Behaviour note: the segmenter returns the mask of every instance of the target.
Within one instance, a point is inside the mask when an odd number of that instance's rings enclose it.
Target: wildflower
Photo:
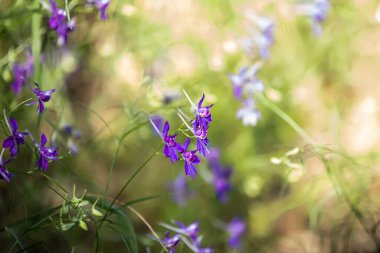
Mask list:
[[[236,115],[237,117],[238,118],[243,120],[243,124],[247,126],[255,126],[260,118],[261,117],[260,113],[257,109],[255,105],[255,103],[253,99],[248,99],[243,102],[243,107],[238,110]]]
[[[207,130],[208,126],[201,125],[201,123],[196,121],[195,122],[194,128],[193,130],[195,138],[196,136],[196,140],[197,150],[204,156],[206,156],[206,152],[208,151],[207,147],[209,142],[208,141],[207,134]]]
[[[29,51],[27,54],[27,58],[26,62],[22,63],[18,63],[14,64],[12,71],[13,73],[13,81],[11,85],[11,88],[15,94],[19,94],[21,90],[21,89],[24,85],[26,79],[27,79],[33,74],[34,68],[34,60],[33,56]]]
[[[261,62],[256,63],[250,67],[245,67],[241,68],[238,74],[230,74],[229,76],[231,83],[233,87],[235,97],[239,100],[243,99],[244,95],[253,95],[264,90],[264,86],[262,82],[257,78],[257,73],[261,67]]]
[[[184,163],[185,174],[188,175],[190,175],[193,180],[196,174],[197,176],[197,171],[195,165],[200,163],[200,159],[199,158],[196,154],[197,150],[193,150],[187,151],[188,147],[190,143],[190,138],[187,138],[187,139],[184,144],[180,151],[185,162]]]
[[[208,161],[209,165],[212,169],[214,177],[213,180],[214,187],[218,200],[222,202],[226,202],[228,199],[228,195],[231,190],[231,185],[230,180],[232,173],[232,169],[229,167],[223,168],[219,161],[219,155],[218,150],[214,149],[211,149],[208,157]]]
[[[2,151],[0,155],[0,180],[1,178],[9,182],[10,182],[10,180],[13,176],[13,174],[9,172],[5,166],[10,160],[3,161],[2,156],[3,158],[4,149],[2,149]]]
[[[211,112],[210,110],[213,105],[214,104],[212,104],[208,106],[202,106],[205,96],[203,93],[202,97],[198,103],[197,110],[197,115],[199,116],[197,120],[198,120],[200,125],[203,126],[208,126],[209,123],[212,122]]]
[[[170,186],[170,189],[174,192],[173,197],[174,200],[178,205],[183,206],[188,198],[192,196],[193,192],[191,191],[190,190],[186,180],[186,177],[182,174],[181,174],[177,176],[177,177]]]
[[[174,249],[179,244],[180,240],[180,235],[176,234],[176,235],[170,238],[169,236],[169,232],[167,231],[165,234],[165,239],[161,241],[164,245],[169,251],[169,253],[173,253],[175,252]]]
[[[227,231],[229,235],[229,246],[232,248],[236,249],[240,248],[241,244],[241,237],[245,234],[246,230],[246,225],[242,219],[236,217],[232,219],[232,220],[227,226]]]
[[[330,4],[329,0],[315,0],[309,3],[298,5],[298,12],[302,15],[308,16],[310,18],[312,26],[313,34],[316,36],[320,36],[322,33],[322,25],[326,18],[329,10],[330,8]]]
[[[39,146],[36,142],[36,145],[39,152],[39,157],[36,166],[44,171],[46,171],[48,164],[49,160],[55,160],[59,159],[57,158],[58,154],[57,149],[58,148],[46,147],[45,146],[47,142],[47,138],[44,133],[41,136],[41,142]]]
[[[243,90],[244,84],[248,83],[247,82],[247,78],[246,75],[247,69],[248,68],[244,67],[240,69],[238,74],[230,74],[229,77],[232,85],[235,98],[239,100],[242,99],[243,95]]]
[[[70,124],[66,124],[61,128],[61,132],[62,132],[66,141],[66,144],[71,154],[75,154],[74,155],[78,153],[78,147],[75,142],[75,140],[80,139],[81,135],[80,131],[76,129],[71,125]]]
[[[32,90],[36,97],[35,96],[35,100],[25,105],[29,106],[33,105],[38,102],[38,112],[41,113],[43,112],[45,107],[44,104],[44,103],[49,101],[51,98],[52,93],[55,92],[55,89],[53,89],[45,91],[40,90],[39,85],[36,83],[35,82],[36,88]]]
[[[58,35],[58,45],[61,46],[65,44],[66,44],[68,37],[68,33],[74,30],[75,28],[75,20],[71,19],[69,23],[67,19],[67,14],[65,10],[61,9],[58,9],[58,8],[54,0],[50,0],[51,8],[51,15],[49,21],[49,25],[51,29],[56,30],[56,31]]]
[[[180,232],[185,235],[187,236],[194,241],[196,241],[198,237],[199,229],[199,222],[194,222],[187,226],[186,226],[182,223],[178,221],[176,223],[180,228]]]
[[[268,59],[270,55],[269,50],[273,43],[274,39],[274,27],[275,29],[274,22],[268,17],[260,17],[254,14],[250,13],[246,15],[255,25],[257,29],[252,33],[251,37],[243,40],[243,47],[247,52],[248,54],[252,54],[255,49],[257,49],[260,58],[264,59]]]
[[[9,148],[11,157],[12,157],[16,156],[19,152],[19,145],[25,143],[25,139],[28,134],[27,132],[19,132],[18,129],[18,125],[16,121],[11,117],[10,120],[10,125],[9,123],[6,116],[4,110],[4,115],[5,121],[11,134],[11,136],[7,137],[3,142],[3,148]]]
[[[107,18],[106,11],[110,3],[110,0],[87,0],[87,3],[94,6],[99,10],[101,17],[102,20],[106,20]]]

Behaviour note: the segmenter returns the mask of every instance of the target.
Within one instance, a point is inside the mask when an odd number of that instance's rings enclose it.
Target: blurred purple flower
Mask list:
[[[216,195],[219,200],[220,201],[224,203],[228,201],[229,193],[232,189],[230,180],[232,173],[232,168],[228,167],[223,168],[219,160],[219,154],[218,150],[214,148],[210,150],[210,153],[208,157],[208,163],[213,172],[213,182]]]
[[[61,46],[65,44],[66,44],[68,37],[68,33],[74,30],[75,28],[75,19],[71,19],[68,23],[66,11],[62,9],[58,9],[58,8],[54,0],[50,0],[51,10],[51,15],[49,21],[49,25],[51,29],[56,30],[56,31],[58,35],[58,45]]]
[[[243,107],[238,110],[236,116],[238,117],[236,118],[242,119],[244,125],[249,126],[255,126],[260,118],[261,116],[260,112],[257,109],[255,103],[253,99],[248,99],[243,102]]]
[[[16,156],[19,152],[19,145],[23,144],[25,143],[25,139],[28,134],[27,132],[19,132],[18,129],[18,125],[16,121],[11,117],[10,120],[10,124],[8,121],[6,117],[5,111],[4,110],[4,115],[5,121],[9,130],[11,134],[11,136],[7,137],[3,142],[3,148],[7,149],[8,148],[9,148],[11,157],[12,157]]]
[[[179,244],[180,240],[180,235],[177,234],[170,238],[169,236],[169,232],[167,231],[165,234],[165,239],[161,241],[164,245],[169,251],[169,253],[173,253],[175,252],[174,249]]]
[[[45,91],[40,90],[39,85],[36,83],[35,82],[36,88],[33,89],[31,88],[36,97],[35,96],[35,100],[31,102],[26,104],[26,106],[31,106],[37,103],[38,101],[38,112],[41,113],[43,112],[45,107],[44,104],[44,103],[49,101],[51,98],[52,93],[56,92],[55,91],[55,89],[53,89]]]
[[[227,226],[227,231],[229,235],[229,246],[232,248],[236,249],[240,248],[241,244],[241,237],[245,234],[246,230],[246,225],[242,219],[237,217],[236,217],[232,219],[232,220]]]
[[[199,158],[196,154],[197,150],[195,150],[187,151],[188,148],[190,143],[190,138],[187,138],[187,139],[184,144],[180,151],[184,160],[184,164],[185,174],[188,175],[190,175],[193,180],[196,174],[197,176],[197,171],[195,165],[200,163],[200,159]]]
[[[4,153],[4,149],[3,149],[0,155],[0,179],[3,179],[7,181],[8,182],[10,182],[11,178],[14,176],[13,173],[10,173],[5,166],[10,160],[7,160],[3,162],[3,158],[2,158]]]
[[[298,6],[298,12],[302,15],[308,16],[310,18],[312,26],[313,34],[316,36],[320,36],[322,33],[322,25],[326,18],[330,9],[331,5],[329,0],[315,0],[313,1],[308,3],[302,4]]]
[[[161,131],[161,130],[163,127],[163,119],[162,117],[158,115],[153,115],[155,116],[150,117],[150,120],[153,122],[152,126],[154,131],[157,132],[156,129],[156,128]],[[155,127],[153,127],[153,123],[154,124]]]
[[[254,24],[257,28],[250,37],[243,40],[243,47],[248,54],[252,54],[256,48],[258,51],[259,57],[263,59],[268,59],[270,56],[269,50],[272,45],[274,41],[274,27],[275,29],[274,22],[268,17],[260,17],[250,12],[247,16]]]
[[[11,88],[15,94],[19,94],[27,79],[33,74],[34,68],[34,59],[32,54],[29,50],[27,53],[27,58],[26,62],[22,63],[18,63],[14,64],[12,72],[13,72],[13,80],[11,86]]]
[[[181,233],[189,237],[191,240],[196,241],[198,237],[199,231],[199,222],[194,222],[187,226],[186,226],[181,222],[177,221],[176,224],[179,226],[180,230]]]
[[[258,79],[257,74],[257,73],[261,67],[261,63],[257,61],[257,63],[248,68],[249,67],[245,67],[241,68],[238,74],[230,74],[229,76],[231,83],[233,87],[234,94],[236,99],[241,100],[246,96],[254,95],[258,92],[262,92],[264,90],[264,86],[262,82]]]
[[[106,11],[110,3],[110,0],[87,0],[87,3],[94,6],[99,10],[101,17],[102,20],[106,20],[107,18]]]
[[[73,127],[73,126],[69,124],[65,124],[61,129],[61,133],[62,132],[67,143],[66,144],[70,152],[70,153],[74,155],[78,153],[78,147],[75,142],[75,140],[80,139],[81,135],[81,132]]]
[[[188,198],[192,196],[194,194],[193,193],[190,189],[188,184],[186,180],[186,178],[183,174],[179,174],[175,180],[170,184],[170,190],[174,192],[173,194],[173,198],[176,203],[181,206],[183,206]]]
[[[44,171],[47,169],[49,160],[58,160],[58,155],[57,148],[47,147],[45,147],[45,146],[47,142],[47,138],[44,133],[41,136],[40,146],[37,142],[36,145],[39,152],[39,157],[36,166]]]

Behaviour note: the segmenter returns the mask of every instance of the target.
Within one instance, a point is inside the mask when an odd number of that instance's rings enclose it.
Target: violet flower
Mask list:
[[[4,153],[4,149],[2,149],[2,151],[0,155],[0,179],[3,179],[7,181],[8,182],[10,182],[11,178],[14,176],[13,173],[10,173],[5,166],[10,160],[7,160],[3,162],[3,160],[2,158]]]
[[[44,133],[41,136],[41,141],[40,145],[36,143],[37,148],[39,152],[39,157],[36,166],[42,170],[45,171],[47,170],[49,160],[58,160],[58,153],[57,148],[47,147],[45,147],[45,146],[47,142],[47,138]]]
[[[238,110],[236,116],[237,118],[242,119],[244,125],[249,126],[255,126],[260,118],[261,116],[260,112],[257,109],[255,103],[253,99],[248,99],[243,102],[243,107]]]
[[[199,222],[194,222],[187,226],[186,226],[181,222],[177,221],[176,224],[179,226],[180,230],[181,233],[187,236],[194,241],[196,241],[198,237],[199,231]]]
[[[183,146],[180,151],[184,160],[184,165],[185,173],[186,175],[190,175],[193,180],[196,174],[197,176],[197,171],[195,165],[200,163],[200,159],[199,158],[196,154],[197,150],[191,150],[189,151],[187,150],[189,146],[190,142],[190,138],[187,138]]]
[[[11,136],[7,137],[3,142],[3,148],[7,149],[8,148],[9,148],[11,157],[12,157],[16,156],[19,152],[19,145],[23,144],[25,143],[25,139],[28,134],[27,132],[22,132],[18,131],[18,125],[16,121],[11,117],[10,120],[10,125],[9,123],[6,116],[5,112],[4,110],[4,115],[5,121],[9,130],[11,134]]]
[[[35,100],[31,102],[26,104],[26,106],[31,106],[37,103],[38,101],[38,112],[41,113],[43,112],[45,107],[44,104],[44,103],[49,101],[51,98],[53,92],[54,94],[55,90],[56,89],[52,89],[45,91],[40,90],[39,85],[36,83],[35,82],[36,88],[32,90],[35,95]]]
[[[173,253],[175,252],[174,249],[179,244],[180,240],[180,235],[176,234],[175,236],[171,237],[169,237],[169,233],[168,230],[165,234],[165,239],[161,241],[164,245],[169,251],[169,253]]]
[[[236,217],[231,220],[231,221],[227,226],[227,231],[229,235],[229,246],[232,248],[236,249],[240,248],[241,244],[241,238],[246,232],[246,225],[242,219],[237,217]]]
[[[110,0],[87,0],[87,3],[94,6],[99,10],[100,14],[102,20],[106,20],[107,18],[106,11],[110,3]]]
[[[298,12],[302,15],[308,16],[310,18],[312,26],[313,34],[318,37],[322,34],[322,25],[324,22],[327,16],[331,6],[330,5],[330,1],[328,0],[315,0],[313,1],[308,3],[302,4],[298,6]]]
[[[12,90],[15,94],[19,94],[27,79],[33,74],[34,68],[34,59],[32,54],[28,51],[27,55],[27,59],[26,62],[22,63],[18,63],[14,64],[12,71],[13,73],[13,80],[11,84],[11,88]]]
[[[210,122],[212,122],[211,112],[210,108],[214,105],[212,104],[208,106],[202,106],[205,96],[203,93],[202,97],[198,103],[197,110],[196,109],[197,113],[196,121],[198,121],[200,126],[207,127]]]
[[[206,156],[206,152],[208,152],[207,146],[208,146],[207,130],[208,126],[201,125],[201,123],[196,121],[195,120],[194,127],[193,131],[194,133],[195,138],[196,136],[196,140],[197,150],[204,156]]]
[[[59,9],[56,4],[54,0],[50,0],[51,8],[51,15],[49,21],[49,25],[51,29],[56,30],[58,37],[58,45],[60,46],[65,45],[68,39],[68,33],[74,30],[75,28],[75,19],[71,19],[69,23],[67,19],[67,14],[65,10],[63,9]]]
[[[173,199],[178,205],[183,206],[188,198],[190,198],[193,194],[193,193],[189,188],[189,186],[186,180],[186,177],[182,174],[181,174],[177,176],[177,177],[170,185],[170,190],[173,191]]]
[[[272,45],[274,41],[274,27],[275,29],[274,22],[268,17],[260,17],[254,14],[250,13],[246,16],[253,22],[257,29],[252,33],[251,37],[247,38],[248,39],[243,40],[243,47],[249,55],[250,54],[254,53],[254,49],[258,50],[259,57],[262,59],[268,59],[270,55],[269,50]]]

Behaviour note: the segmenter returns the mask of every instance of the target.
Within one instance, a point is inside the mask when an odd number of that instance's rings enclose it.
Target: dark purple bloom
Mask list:
[[[188,198],[192,196],[193,192],[190,189],[186,180],[186,177],[182,174],[181,174],[177,176],[177,177],[170,186],[170,190],[174,191],[173,192],[173,198],[176,203],[181,206],[183,206]]]
[[[54,0],[50,0],[51,8],[51,15],[49,21],[49,25],[51,29],[56,30],[56,31],[58,35],[58,45],[60,46],[64,45],[67,41],[68,37],[68,33],[75,29],[75,21],[76,20],[72,19],[68,23],[66,11],[58,8]]]
[[[14,176],[13,173],[10,173],[5,166],[10,160],[3,161],[2,156],[3,158],[4,149],[3,149],[0,155],[0,179],[3,179],[7,181],[8,182],[10,182],[11,178]]]
[[[193,132],[194,130],[194,135],[196,138],[197,150],[204,156],[206,156],[206,152],[208,152],[207,146],[208,146],[207,130],[208,126],[201,125],[201,123],[196,121],[195,120]]]
[[[38,101],[38,112],[41,113],[43,112],[45,107],[44,104],[44,103],[49,101],[51,98],[52,93],[55,92],[55,89],[53,89],[45,91],[40,90],[39,86],[36,82],[35,84],[37,88],[33,89],[32,90],[36,97],[35,96],[35,100],[25,105],[30,106],[36,104]]]
[[[190,175],[193,180],[196,174],[197,176],[197,171],[195,167],[195,165],[200,163],[200,159],[199,158],[196,154],[197,150],[195,150],[187,151],[188,148],[190,143],[190,138],[188,138],[185,142],[183,146],[180,151],[184,160],[184,164],[185,174],[188,175]]]
[[[210,110],[213,105],[214,104],[212,104],[208,106],[202,106],[205,97],[204,93],[203,95],[199,102],[198,102],[196,119],[195,120],[200,126],[207,127],[210,122],[212,122],[211,110]]]
[[[181,222],[177,221],[176,224],[179,226],[181,233],[187,236],[194,241],[196,241],[198,237],[199,231],[199,222],[194,222],[187,226],[186,226]]]
[[[102,20],[106,20],[107,18],[106,11],[110,3],[110,0],[87,0],[88,3],[95,6],[99,10],[101,17]]]
[[[166,248],[167,249],[169,250],[169,253],[173,253],[175,252],[174,249],[179,244],[180,240],[180,235],[176,234],[176,235],[170,238],[169,236],[169,232],[167,231],[165,234],[165,238],[162,242]]]
[[[19,152],[19,145],[23,144],[25,143],[25,139],[28,134],[27,132],[22,132],[18,131],[18,125],[16,121],[11,117],[10,120],[10,125],[9,123],[4,112],[5,121],[6,121],[9,130],[11,134],[11,136],[7,137],[3,142],[3,148],[9,148],[11,157],[12,157],[16,156]]]
[[[217,150],[216,149],[212,149],[208,157],[208,162],[213,172],[213,177],[214,175],[213,181],[214,187],[216,194],[217,198],[222,202],[227,202],[229,193],[232,189],[230,180],[232,173],[232,168],[228,167],[223,168],[219,161],[219,154]]]
[[[44,171],[47,169],[49,160],[58,160],[57,156],[58,156],[57,148],[47,147],[45,147],[45,146],[47,142],[47,138],[44,133],[41,136],[41,142],[39,146],[36,142],[36,146],[37,146],[39,153],[39,157],[36,166]]]
[[[229,235],[229,246],[236,249],[240,248],[241,244],[241,237],[245,234],[246,230],[246,225],[242,219],[237,217],[235,217],[227,226],[227,231]]]

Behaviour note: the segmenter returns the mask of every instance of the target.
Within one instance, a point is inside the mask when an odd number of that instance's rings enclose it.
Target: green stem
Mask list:
[[[40,35],[41,27],[41,13],[37,12],[34,12],[32,18],[32,50],[34,58],[34,81],[40,84],[42,90],[42,87],[40,81],[41,76],[40,69],[40,65],[41,43],[41,39]],[[34,0],[33,5],[33,9],[37,9],[36,10],[40,9],[40,0]]]
[[[273,103],[267,99],[264,95],[260,94],[257,94],[257,97],[260,102],[269,109],[276,114],[282,119],[300,135],[306,143],[313,145],[315,143],[313,139],[306,133],[304,129],[297,124],[292,118]]]

